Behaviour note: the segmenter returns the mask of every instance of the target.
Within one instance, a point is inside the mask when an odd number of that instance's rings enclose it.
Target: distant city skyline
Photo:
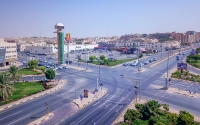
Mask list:
[[[64,24],[65,28],[63,31],[65,33],[70,33],[72,38],[93,37],[120,36],[126,34],[130,34],[141,33],[139,34],[148,33],[146,34],[159,32],[163,33],[168,32],[175,32],[173,31],[184,33],[192,30],[196,31],[200,31],[200,16],[198,16],[200,1],[196,0],[191,1],[187,0],[166,1],[150,0],[152,1],[146,0],[137,1],[129,0],[123,1],[117,0],[113,0],[105,1],[107,0],[96,1],[92,0],[78,1],[70,1],[62,0],[58,1],[38,0],[21,0],[17,2],[10,0],[2,0],[0,3],[0,31],[0,38],[9,37],[41,37],[56,37],[54,25],[59,22]]]

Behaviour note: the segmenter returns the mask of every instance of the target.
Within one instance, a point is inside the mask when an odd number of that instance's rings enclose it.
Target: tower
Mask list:
[[[57,33],[57,38],[58,52],[58,64],[63,64],[64,62],[64,32],[63,34],[62,29],[64,29],[64,25],[62,23],[58,23],[55,25],[55,29],[57,29],[57,31],[53,33]]]

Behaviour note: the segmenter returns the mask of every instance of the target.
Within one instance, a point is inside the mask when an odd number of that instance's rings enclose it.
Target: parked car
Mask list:
[[[28,63],[25,61],[23,61],[24,66],[26,64]]]
[[[156,61],[157,59],[158,58],[154,57],[153,61]]]

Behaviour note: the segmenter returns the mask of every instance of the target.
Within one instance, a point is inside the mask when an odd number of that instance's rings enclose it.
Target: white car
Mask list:
[[[47,60],[44,60],[45,63],[47,63]]]
[[[146,65],[149,64],[149,61],[147,61],[143,63]]]
[[[27,62],[25,61],[23,61],[23,64],[27,64]]]
[[[58,69],[62,69],[63,67],[62,66],[58,66]]]
[[[64,66],[63,69],[68,69],[68,67],[66,66]]]

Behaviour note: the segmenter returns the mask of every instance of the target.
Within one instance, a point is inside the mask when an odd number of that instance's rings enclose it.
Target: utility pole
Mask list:
[[[49,108],[47,100],[45,103],[46,107],[47,114],[49,114]]]
[[[140,56],[139,58],[140,54],[138,46],[138,41],[137,43],[137,49],[138,61],[138,71],[140,71],[140,66],[139,63],[140,65],[139,60]]]
[[[100,80],[100,50],[99,52],[99,82]]]
[[[67,45],[68,49],[67,47],[68,53],[67,51],[68,59],[68,67],[69,65],[69,40],[68,43],[68,47]]]
[[[165,89],[167,90],[168,89],[168,85],[169,77],[168,79],[169,69],[169,50],[168,48],[168,53],[167,66],[167,74],[165,75],[167,75],[165,79]]]
[[[162,50],[163,46],[162,48],[162,42],[161,45],[161,60],[162,58]]]

